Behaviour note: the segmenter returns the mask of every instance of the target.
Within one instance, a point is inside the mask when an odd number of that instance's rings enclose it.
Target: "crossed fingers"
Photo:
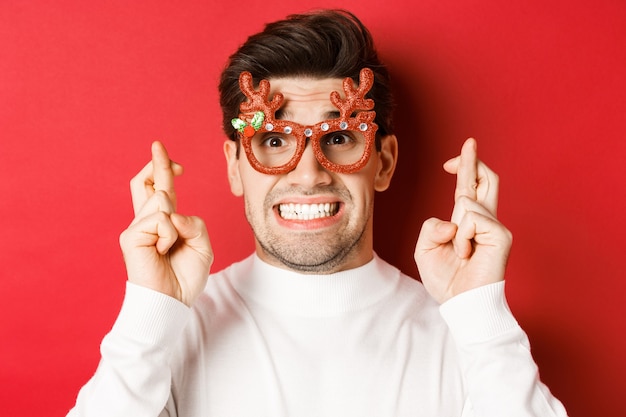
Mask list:
[[[460,155],[447,161],[444,165],[444,169],[449,173],[457,175],[457,179],[455,191],[455,211],[452,217],[452,222],[458,225],[461,219],[463,213],[456,210],[456,206],[465,199],[476,202],[495,218],[497,213],[499,182],[499,177],[493,171],[477,158],[477,148],[476,141],[471,138],[466,140],[461,150]]]
[[[462,259],[471,256],[473,249],[472,242],[480,243],[484,233],[493,233],[497,228],[499,223],[496,217],[498,200],[499,178],[494,172],[477,158],[477,145],[475,139],[466,140],[461,150],[461,154],[445,163],[444,168],[447,172],[458,175],[455,191],[455,204],[451,218],[451,222],[457,225],[458,229],[453,241],[457,253]]]
[[[172,206],[167,210],[161,210],[172,214],[176,209],[176,194],[174,186],[174,178],[183,173],[183,167],[175,162],[171,161],[165,148],[160,142],[157,141],[152,144],[152,160],[131,180],[130,185],[134,213],[137,218],[140,212],[147,213],[142,209],[155,193],[163,193],[169,200]],[[151,208],[154,209],[159,209],[159,204]]]

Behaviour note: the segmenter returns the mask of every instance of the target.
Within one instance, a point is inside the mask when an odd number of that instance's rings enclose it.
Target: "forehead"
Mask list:
[[[319,119],[322,114],[337,111],[336,107],[331,103],[330,98],[331,92],[336,91],[344,98],[344,94],[342,84],[343,80],[338,78],[285,77],[269,79],[271,96],[278,92],[282,93],[284,97],[284,102],[280,109],[280,118],[301,118],[309,113],[309,117],[314,115],[310,113],[315,113],[315,118]]]

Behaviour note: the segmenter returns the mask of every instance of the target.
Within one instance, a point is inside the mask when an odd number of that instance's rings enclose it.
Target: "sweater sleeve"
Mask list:
[[[460,294],[441,305],[440,311],[450,330],[458,349],[465,379],[472,411],[470,415],[474,417],[562,417],[567,415],[563,406],[540,380],[537,367],[531,355],[529,341],[526,335],[514,318],[506,302],[504,294],[504,282],[499,282]]]
[[[95,374],[79,392],[75,406],[69,413],[68,417],[130,416],[137,417],[154,417],[171,415],[164,409],[170,396],[171,374],[169,363],[170,354],[191,314],[188,307],[174,299],[165,295],[127,282],[125,298],[119,315],[110,333],[106,335],[101,344],[101,359]]]

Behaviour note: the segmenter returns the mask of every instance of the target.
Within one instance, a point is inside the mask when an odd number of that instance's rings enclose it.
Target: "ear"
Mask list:
[[[374,187],[376,191],[385,191],[389,186],[397,163],[398,153],[398,143],[395,135],[387,135],[381,139],[381,150],[378,152],[379,156],[379,161],[378,170],[375,178]]]
[[[227,139],[224,143],[224,153],[226,160],[228,178],[233,195],[238,196],[243,196],[243,186],[239,170],[239,155],[237,142]]]

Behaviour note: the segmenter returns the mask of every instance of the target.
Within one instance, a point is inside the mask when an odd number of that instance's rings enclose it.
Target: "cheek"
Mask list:
[[[252,185],[244,191],[244,205],[245,215],[248,221],[253,227],[256,230],[261,230],[261,225],[265,223],[265,219],[267,216],[267,211],[264,205],[265,198],[265,194],[261,193],[258,187]]]
[[[276,182],[276,178],[259,173],[248,166],[247,169],[241,169],[241,179],[244,199],[247,206],[254,209],[254,214],[263,208],[266,198],[273,188]]]
[[[372,173],[360,171],[361,172],[347,176],[343,181],[344,185],[349,192],[353,203],[357,209],[363,210],[365,212],[370,210],[373,203],[375,193],[374,186],[374,178]]]

